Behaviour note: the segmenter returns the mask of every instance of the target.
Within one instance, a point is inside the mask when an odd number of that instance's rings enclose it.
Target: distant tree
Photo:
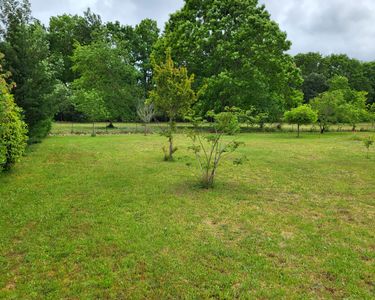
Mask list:
[[[371,87],[371,90],[369,90],[368,99],[368,103],[371,104],[375,104],[375,60],[374,62],[364,63],[363,67],[364,69],[364,73],[366,77],[370,83]]]
[[[346,77],[335,75],[329,82],[329,91],[334,92],[336,91],[342,93],[343,97],[343,101],[339,103],[339,107],[337,108],[338,118],[341,123],[347,123],[351,125],[353,132],[356,128],[356,125],[360,122],[365,120],[367,115],[366,104],[366,100],[367,92],[359,91],[354,90],[350,87],[348,79]]]
[[[217,114],[212,111],[210,115],[214,121],[213,125],[214,133],[210,134],[205,133],[200,127],[203,123],[201,118],[189,117],[189,120],[194,124],[194,130],[189,133],[189,136],[194,144],[189,147],[195,154],[201,173],[201,183],[204,188],[211,188],[213,187],[218,168],[223,157],[227,154],[229,154],[237,150],[242,143],[235,140],[226,141],[222,138],[226,135],[233,135],[240,131],[240,128],[238,119],[238,115],[235,110],[227,109],[227,111]]]
[[[328,90],[328,83],[326,77],[322,74],[315,73],[311,73],[311,74],[304,76],[304,82],[302,86],[302,90],[304,94],[304,102],[308,104],[310,100],[316,97],[320,94]]]
[[[296,136],[300,137],[300,126],[302,125],[306,125],[314,123],[317,121],[318,117],[317,113],[308,105],[303,105],[289,111],[284,114],[284,117],[285,121],[291,124],[297,124],[298,131],[298,135]]]
[[[358,60],[350,58],[346,55],[340,54],[341,55],[333,54],[325,58],[325,62],[327,66],[327,70],[326,77],[330,79],[334,78],[336,76],[347,77],[349,85],[351,89],[359,91],[364,91],[370,93],[372,89],[371,83],[369,78],[367,78],[365,73],[364,64]]]
[[[75,104],[72,101],[72,94],[73,92],[71,88],[71,84],[65,84],[61,82],[57,83],[59,84],[56,84],[50,96],[51,98],[55,99],[55,103],[57,114],[58,115],[59,115],[61,119],[59,120],[64,121],[65,121],[64,116],[65,118],[65,113],[66,113],[73,108],[71,107]]]
[[[250,107],[249,109],[245,110],[241,110],[239,113],[239,120],[242,122],[246,123],[248,127],[253,127],[254,125],[258,125],[261,130],[263,130],[265,125],[270,119],[269,113],[265,112],[259,112],[254,108],[256,107]]]
[[[144,133],[146,136],[148,132],[148,128],[147,125],[151,122],[155,115],[155,111],[154,106],[152,103],[150,104],[140,101],[139,105],[138,103],[137,112],[138,116],[143,123],[144,127]]]
[[[340,106],[339,110],[340,116],[340,120],[342,123],[346,123],[352,126],[352,131],[356,131],[357,124],[366,119],[366,117],[367,113],[365,109],[366,98],[366,94],[365,92],[356,100],[359,102],[346,103]]]
[[[364,91],[368,93],[367,98],[368,103],[371,103],[375,101],[375,62],[364,63],[358,60],[350,58],[346,55],[340,54],[334,54],[324,57],[318,53],[307,53],[305,54],[299,54],[294,57],[294,60],[298,68],[301,70],[304,81],[302,88],[305,95],[304,98],[306,103],[319,94],[328,90],[328,81],[336,76],[346,77],[351,89],[359,91]]]
[[[175,131],[175,122],[178,117],[182,117],[187,113],[191,106],[196,100],[196,94],[192,88],[192,85],[194,81],[194,75],[188,75],[188,70],[184,67],[175,67],[170,51],[167,49],[165,62],[158,64],[154,63],[154,80],[155,88],[150,93],[149,103],[155,104],[155,108],[164,113],[169,118],[169,125],[168,129],[164,134],[168,139],[169,145],[168,149],[164,148],[165,160],[169,161],[173,160],[173,154],[178,149],[173,146],[173,135]]]
[[[76,45],[73,57],[73,69],[77,74],[77,78],[73,83],[73,89],[89,92],[95,92],[104,102],[108,115],[109,121],[117,121],[115,120],[128,121],[136,119],[136,105],[140,97],[141,92],[137,81],[138,73],[131,61],[130,53],[120,45],[114,45],[104,41],[98,41],[86,46]]]
[[[109,114],[104,100],[95,90],[85,91],[87,90],[79,90],[74,92],[73,101],[78,111],[84,113],[88,120],[92,122],[92,137],[96,136],[95,122],[107,119]]]
[[[256,111],[255,107],[250,107],[249,109],[245,110],[241,110],[240,114],[239,115],[239,121],[246,124],[248,128],[249,127],[253,127],[256,123],[255,116]]]
[[[368,112],[369,118],[372,124],[372,127],[375,128],[375,103],[374,103],[368,106]]]
[[[302,72],[302,76],[305,78],[312,74],[326,74],[327,70],[327,67],[325,59],[322,54],[314,52],[311,52],[307,53],[301,53],[294,56],[294,60],[297,66],[301,71]]]
[[[354,131],[357,123],[365,119],[367,114],[366,107],[366,92],[358,91],[355,90],[350,87],[348,79],[343,76],[336,75],[329,80],[329,89],[327,92],[323,93],[311,101],[311,104],[314,110],[318,111],[318,120],[321,129],[321,133],[325,132],[329,124],[341,122],[342,123],[350,123]]]
[[[331,124],[336,124],[339,119],[338,110],[340,103],[343,103],[344,99],[343,94],[339,91],[329,91],[331,92],[326,92],[311,100],[311,105],[314,110],[318,112],[318,122],[320,127],[320,131],[322,134],[327,131],[327,130]]]
[[[21,114],[21,108],[17,107],[14,101],[13,95],[11,95],[10,90],[13,86],[8,84],[6,81],[10,74],[2,74],[0,77],[0,172],[3,170],[9,170],[23,155],[26,147],[27,137],[27,133],[26,124],[23,122]]]

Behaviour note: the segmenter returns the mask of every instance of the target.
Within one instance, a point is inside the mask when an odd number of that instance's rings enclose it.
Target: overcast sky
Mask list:
[[[375,0],[261,0],[270,12],[273,19],[279,23],[282,30],[287,31],[289,39],[293,42],[292,53],[315,51],[325,54],[336,53],[345,53],[352,57],[364,60],[375,60]],[[182,7],[183,0],[47,0],[31,0],[34,16],[47,24],[50,16],[66,13],[75,14],[81,14],[88,6],[96,13],[101,14],[103,21],[118,20],[125,24],[135,25],[144,18],[152,18],[157,20],[161,28],[168,19],[169,14]]]

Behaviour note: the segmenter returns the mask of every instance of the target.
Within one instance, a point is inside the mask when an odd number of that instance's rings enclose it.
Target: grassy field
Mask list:
[[[298,140],[293,133],[269,134],[242,134],[238,138],[246,143],[233,158],[246,155],[250,161],[237,167],[228,159],[219,170],[217,184],[214,190],[201,190],[197,184],[197,172],[192,154],[187,150],[188,142],[184,135],[179,135],[175,141],[180,147],[174,163],[163,162],[161,149],[164,139],[159,136],[128,135],[88,137],[75,136],[49,137],[41,144],[32,146],[27,155],[11,172],[0,176],[0,298],[11,299],[280,299],[374,299],[375,290],[375,150],[367,160],[364,148],[353,133],[306,134]]]

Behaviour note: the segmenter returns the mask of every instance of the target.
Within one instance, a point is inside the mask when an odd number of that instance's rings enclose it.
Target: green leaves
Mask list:
[[[298,138],[300,135],[300,125],[305,125],[317,122],[318,116],[317,112],[312,109],[310,105],[302,105],[289,111],[284,114],[284,120],[289,123],[292,124],[297,124],[298,126]]]
[[[369,158],[369,154],[370,148],[374,145],[375,141],[375,140],[374,136],[367,136],[363,139],[363,143],[367,150],[367,158]]]
[[[212,109],[216,112],[224,111],[225,106],[237,106],[247,110],[250,106],[255,106],[258,111],[271,111],[272,117],[280,115],[285,109],[290,107],[288,103],[293,90],[299,87],[302,82],[299,72],[290,56],[284,52],[290,49],[290,42],[286,40],[286,34],[281,31],[276,23],[270,20],[270,16],[263,6],[259,6],[257,1],[239,0],[230,1],[224,0],[187,0],[183,8],[172,15],[166,26],[165,33],[156,45],[153,57],[158,61],[162,60],[165,49],[169,47],[177,63],[185,66],[197,77],[195,86],[197,90],[204,85],[208,86],[199,101],[199,108],[201,115]]]
[[[12,80],[17,83],[13,92],[15,101],[18,106],[22,108],[25,120],[28,125],[30,138],[29,143],[38,142],[47,135],[51,125],[51,120],[56,113],[57,103],[56,99],[52,95],[55,89],[55,85],[60,83],[56,78],[60,67],[57,61],[52,62],[51,54],[49,50],[49,43],[46,30],[39,21],[32,19],[30,15],[30,6],[28,1],[20,1],[6,0],[1,8],[3,28],[3,39],[0,43],[0,51],[4,53],[6,58],[3,63],[4,69],[12,71]]]
[[[333,124],[338,122],[347,123],[353,126],[353,131],[355,128],[357,123],[365,119],[367,115],[366,106],[366,92],[359,92],[350,88],[349,83],[347,78],[340,76],[335,76],[330,81],[329,91],[323,93],[311,101],[311,105],[318,113],[318,119],[322,129],[326,128],[329,124]]]
[[[201,129],[201,125],[204,123],[201,119],[190,116],[189,119],[194,121],[194,130],[188,134],[193,143],[189,148],[189,149],[193,151],[195,155],[202,173],[201,182],[203,187],[208,188],[213,187],[216,173],[222,158],[225,155],[236,151],[244,143],[233,140],[225,142],[222,137],[226,134],[233,135],[239,131],[239,123],[238,121],[239,109],[234,107],[227,107],[225,112],[216,114],[212,111],[208,112],[207,116],[214,120],[213,126],[216,133],[207,134]]]
[[[285,113],[284,116],[285,121],[291,124],[305,125],[315,123],[317,120],[317,113],[312,109],[310,105],[302,105],[298,107],[293,109],[292,110]]]
[[[188,70],[184,67],[175,67],[169,49],[166,53],[166,59],[164,63],[158,64],[154,63],[154,80],[155,88],[150,93],[150,97],[149,101],[155,105],[155,107],[165,114],[171,120],[176,120],[176,118],[184,116],[189,110],[191,106],[196,100],[196,95],[192,87],[194,80],[194,75],[188,75]]]
[[[93,121],[104,120],[109,117],[109,113],[106,107],[106,103],[99,93],[94,90],[88,91],[82,90],[78,90],[80,91],[76,91],[73,100],[77,110],[84,113],[89,121],[95,122]]]
[[[173,153],[178,149],[173,147],[173,134],[175,130],[175,122],[178,117],[183,117],[189,112],[192,105],[196,100],[197,96],[192,87],[194,80],[194,75],[188,75],[188,70],[184,67],[175,67],[174,63],[172,59],[170,50],[167,50],[165,62],[158,64],[153,60],[154,74],[154,88],[150,93],[148,101],[149,104],[154,104],[156,108],[167,116],[169,120],[169,129],[162,134],[169,139],[169,155],[164,149],[165,156],[165,160],[173,160]]]
[[[21,115],[21,109],[15,105],[13,97],[10,93],[10,87],[6,82],[5,78],[2,74],[0,77],[0,171],[10,169],[13,164],[19,161],[25,150],[27,142],[27,132],[26,125],[23,121]]]
[[[128,51],[105,42],[98,41],[87,46],[83,46],[77,45],[73,57],[73,70],[80,76],[73,83],[73,88],[77,91],[83,91],[91,94],[95,94],[100,101],[96,104],[99,108],[104,106],[107,113],[107,117],[113,120],[119,119],[122,120],[135,120],[137,102],[141,96],[141,91],[137,83],[138,72],[131,63],[131,59]],[[90,113],[89,118],[94,116]],[[103,120],[98,118],[96,121]]]

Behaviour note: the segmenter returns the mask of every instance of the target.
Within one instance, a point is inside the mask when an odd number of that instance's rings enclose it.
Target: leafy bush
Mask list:
[[[210,113],[210,117],[213,117],[214,121],[214,134],[205,134],[201,127],[203,121],[199,118],[189,117],[190,121],[194,124],[194,130],[189,135],[193,143],[194,144],[188,148],[194,152],[201,172],[201,183],[204,188],[211,188],[213,187],[216,174],[221,161],[224,156],[237,150],[242,143],[235,140],[228,141],[224,141],[223,138],[226,135],[233,135],[240,130],[238,119],[238,114],[230,109],[226,111],[218,114]],[[241,164],[244,160],[235,160],[235,164]]]
[[[363,139],[364,146],[366,147],[367,151],[367,158],[369,158],[369,155],[370,149],[373,145],[375,141],[374,137],[370,136],[368,136]]]
[[[27,143],[27,131],[26,126],[21,117],[21,109],[16,106],[13,97],[9,92],[10,87],[6,82],[4,76],[0,76],[0,81],[0,171],[5,170],[9,170],[13,164],[17,162],[24,153]]]

